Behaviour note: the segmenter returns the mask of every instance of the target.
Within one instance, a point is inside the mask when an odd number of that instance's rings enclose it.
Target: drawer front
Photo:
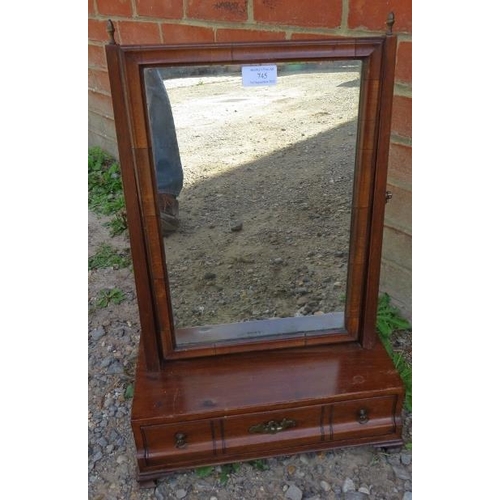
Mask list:
[[[286,446],[298,446],[319,443],[329,439],[331,432],[331,417],[330,406],[313,406],[304,408],[288,409],[251,414],[223,419],[222,446],[222,453],[249,453],[261,450],[267,451],[282,448]]]
[[[217,452],[215,434],[215,422],[204,420],[191,422],[160,425],[149,425],[141,428],[145,452],[145,461],[147,466],[152,466],[161,464],[166,462],[181,462],[199,458],[216,456]]]
[[[341,402],[333,404],[333,440],[348,439],[352,437],[378,436],[390,433],[395,431],[395,424],[394,415],[397,399],[396,395],[379,397]]]
[[[168,463],[172,465],[217,461],[229,456],[250,456],[261,452],[267,453],[287,448],[304,447],[319,448],[336,441],[381,436],[395,431],[394,413],[398,396],[384,396],[313,406],[270,411],[204,420],[167,424],[149,425],[141,427],[141,433],[144,446],[144,459],[146,467],[153,467]]]

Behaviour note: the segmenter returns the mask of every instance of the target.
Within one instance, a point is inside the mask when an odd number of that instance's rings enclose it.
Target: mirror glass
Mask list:
[[[256,66],[222,65],[146,68],[144,74],[153,155],[177,345],[183,346],[248,339],[295,335],[301,332],[343,333],[350,236],[351,211],[356,152],[357,121],[359,104],[360,61],[321,61]]]

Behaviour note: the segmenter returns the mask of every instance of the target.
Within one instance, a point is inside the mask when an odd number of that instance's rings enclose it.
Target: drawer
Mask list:
[[[216,456],[217,453],[215,435],[215,423],[212,421],[203,420],[183,423],[152,425],[145,426],[141,428],[142,439],[144,444],[145,456],[145,462],[147,466],[152,466],[161,464],[167,462],[182,462],[207,457]]]
[[[395,425],[394,414],[397,400],[397,396],[384,396],[380,397],[333,403],[333,440],[347,439],[351,437],[363,437],[384,435],[395,431]]]
[[[225,418],[223,422],[222,449],[223,453],[249,453],[261,451],[268,451],[289,446],[297,446],[320,443],[329,439],[330,432],[329,427],[330,412],[328,406],[312,406],[307,407],[257,413]]]
[[[308,447],[315,449],[323,448],[336,441],[351,440],[381,436],[395,432],[395,424],[394,413],[398,396],[383,396],[312,406],[269,411],[203,420],[141,426],[140,431],[144,448],[144,466],[154,468],[166,464],[174,465],[207,463],[227,460],[231,456],[241,458],[248,456],[255,456],[285,449]]]

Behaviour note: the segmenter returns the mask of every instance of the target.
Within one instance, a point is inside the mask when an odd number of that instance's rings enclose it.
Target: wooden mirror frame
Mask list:
[[[128,222],[146,364],[149,370],[159,370],[167,360],[241,352],[349,342],[358,342],[365,348],[373,347],[376,337],[375,324],[378,294],[389,143],[396,45],[396,37],[389,31],[386,36],[287,41],[164,45],[117,45],[114,40],[114,29],[110,21],[108,29],[110,41],[106,49]],[[261,340],[257,338],[191,346],[177,346],[167,269],[155,187],[155,176],[148,122],[143,74],[145,68],[150,67],[299,62],[341,61],[358,60],[362,62],[351,224],[351,232],[345,314],[345,331],[293,334]],[[272,335],[272,321],[270,325],[268,334]]]
[[[390,14],[386,36],[362,38],[335,38],[324,40],[147,46],[120,46],[115,43],[113,23],[108,24],[110,42],[106,48],[141,326],[141,336],[134,388],[131,423],[137,451],[138,479],[143,486],[152,486],[156,479],[172,472],[197,467],[357,445],[401,446],[404,387],[397,371],[375,332],[386,188],[388,156],[396,47],[396,38],[391,34],[394,18]],[[148,131],[142,73],[145,67],[171,65],[274,63],[292,61],[330,61],[351,59],[362,60],[356,165],[354,177],[346,316],[347,333],[338,335],[317,335],[180,349],[175,344],[173,318],[157,204],[151,146]]]

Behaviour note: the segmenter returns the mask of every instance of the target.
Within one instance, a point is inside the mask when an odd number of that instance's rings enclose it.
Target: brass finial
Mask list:
[[[387,27],[387,31],[386,34],[388,35],[392,35],[392,29],[395,21],[395,17],[394,12],[390,12],[388,15],[386,23]]]
[[[109,44],[116,44],[116,42],[114,36],[115,32],[115,28],[112,21],[109,19],[107,23],[107,27],[106,29],[109,36]]]

